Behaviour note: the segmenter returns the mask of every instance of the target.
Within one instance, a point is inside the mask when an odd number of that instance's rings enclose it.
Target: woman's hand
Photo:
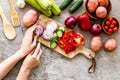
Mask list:
[[[24,60],[18,75],[16,79],[17,80],[28,80],[28,77],[32,69],[39,65],[40,61],[41,60],[39,60],[42,53],[42,50],[40,48],[40,43],[38,43],[36,49],[33,49],[31,53],[27,55],[25,59]]]
[[[40,48],[40,43],[38,43],[36,49],[31,52],[31,53],[27,55],[23,63],[21,68],[23,68],[30,71],[35,67],[39,65],[40,61],[41,60],[39,60],[42,53],[42,50]]]
[[[38,36],[34,36],[33,38],[33,33],[37,26],[33,25],[35,26],[30,27],[26,32],[24,38],[23,38],[20,50],[22,54],[22,56],[26,56],[28,54],[35,48]]]

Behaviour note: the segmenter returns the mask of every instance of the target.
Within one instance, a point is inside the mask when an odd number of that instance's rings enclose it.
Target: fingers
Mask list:
[[[38,36],[34,36],[34,39],[32,45],[32,47],[33,49],[36,45]]]
[[[37,59],[38,60],[39,60],[41,56],[42,52],[41,48],[38,54]]]
[[[34,53],[35,49],[34,49],[27,55],[32,55]]]
[[[33,25],[33,26],[29,28],[26,32],[26,34],[32,35],[34,30],[36,29],[37,25]]]
[[[36,48],[33,54],[34,57],[38,57],[37,56],[40,50],[40,43],[38,43]]]

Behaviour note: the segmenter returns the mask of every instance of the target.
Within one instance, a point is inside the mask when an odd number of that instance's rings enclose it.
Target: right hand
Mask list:
[[[34,50],[29,54],[28,54],[23,62],[21,69],[24,69],[30,71],[34,68],[39,65],[40,61],[41,60],[39,60],[42,53],[42,50],[40,48],[40,43],[38,43],[36,49]]]
[[[36,46],[38,36],[34,36],[33,38],[34,29],[35,30],[37,26],[33,26],[29,28],[25,33],[25,35],[22,41],[21,47],[20,50],[24,56],[25,56],[31,52]]]

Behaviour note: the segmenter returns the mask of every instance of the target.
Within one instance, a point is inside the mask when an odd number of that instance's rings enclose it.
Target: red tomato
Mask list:
[[[108,32],[111,33],[114,31],[112,29],[108,29]]]
[[[117,21],[113,20],[112,23],[113,25],[117,25],[118,24]]]
[[[109,22],[112,22],[113,20],[112,16],[111,18],[110,16],[108,19]]]
[[[118,27],[114,27],[113,31],[116,32],[118,31]]]
[[[111,24],[109,23],[111,22],[107,21],[104,23],[108,26]]]
[[[103,28],[107,31],[109,28],[110,27],[106,26]]]
[[[112,23],[110,26],[110,29],[113,29],[114,27],[114,25]]]

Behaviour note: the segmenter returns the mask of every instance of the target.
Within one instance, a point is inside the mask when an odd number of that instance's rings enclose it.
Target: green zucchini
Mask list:
[[[63,31],[59,30],[57,32],[57,36],[60,37],[64,36],[63,35]]]
[[[74,0],[64,0],[61,4],[59,8],[62,10],[63,10]]]
[[[50,44],[50,48],[53,49],[55,49],[57,47],[57,43],[55,42],[51,42]]]
[[[51,9],[53,13],[53,14],[57,16],[61,14],[61,11],[57,4],[56,4],[54,0],[50,0],[52,4]]]
[[[72,13],[76,11],[81,5],[82,7],[82,5],[84,1],[82,0],[77,0],[77,1],[73,3],[69,9],[69,12]]]
[[[46,15],[46,16],[51,17],[52,15],[52,13],[50,9],[46,9],[46,10],[41,7],[38,3],[37,0],[25,0],[26,4],[27,3],[38,10],[39,11]]]

